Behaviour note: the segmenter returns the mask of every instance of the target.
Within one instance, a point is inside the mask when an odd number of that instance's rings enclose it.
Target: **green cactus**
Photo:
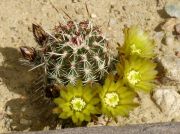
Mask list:
[[[52,34],[46,32],[38,25],[33,24],[33,30],[34,36],[39,45],[41,46],[40,49],[36,50],[33,48],[21,47],[21,51],[25,59],[29,61],[31,65],[38,66],[43,66],[44,68],[45,75],[47,85],[61,84],[65,84],[69,83],[74,84],[76,83],[77,79],[82,79],[84,84],[89,82],[92,83],[99,80],[103,79],[105,75],[109,72],[112,67],[112,62],[114,61],[114,57],[111,55],[111,51],[109,47],[109,44],[107,40],[103,35],[100,30],[98,26],[93,26],[91,22],[87,21],[83,21],[78,23],[72,21],[68,21],[66,25],[60,24],[55,28]]]

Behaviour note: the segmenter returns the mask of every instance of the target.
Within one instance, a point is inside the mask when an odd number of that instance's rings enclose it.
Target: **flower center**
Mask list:
[[[131,53],[134,53],[141,54],[142,50],[141,52],[141,49],[138,49],[135,44],[134,44],[130,46],[131,50]]]
[[[130,84],[134,85],[138,83],[140,81],[141,77],[140,73],[138,71],[132,70],[127,74],[127,78]]]
[[[78,112],[83,110],[85,108],[86,104],[86,102],[81,98],[76,97],[72,99],[71,104],[73,110],[78,111]]]
[[[104,100],[107,105],[111,107],[116,107],[118,105],[119,101],[119,97],[117,93],[113,92],[111,93],[107,93],[105,96]]]

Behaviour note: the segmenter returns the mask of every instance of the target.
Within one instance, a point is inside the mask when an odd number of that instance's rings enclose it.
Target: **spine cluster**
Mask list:
[[[45,61],[47,61],[47,66],[48,78],[56,82],[61,83],[65,83],[69,82],[75,84],[78,78],[82,79],[84,83],[97,81],[103,77],[107,73],[112,62],[113,58],[110,54],[108,46],[108,42],[102,35],[98,27],[93,26],[90,22],[86,21],[78,23],[73,22],[69,21],[66,26],[61,24],[55,28],[55,32],[53,36],[56,38],[51,38],[50,41],[46,47],[46,51],[44,57]]]

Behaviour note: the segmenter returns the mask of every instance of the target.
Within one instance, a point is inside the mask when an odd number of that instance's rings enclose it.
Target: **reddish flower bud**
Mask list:
[[[23,56],[26,60],[33,61],[34,60],[36,56],[36,52],[34,48],[33,47],[29,47],[24,46],[20,47],[21,52]]]
[[[44,31],[42,27],[38,25],[32,24],[33,32],[33,34],[36,40],[40,46],[44,46],[47,42],[48,36],[46,32]]]

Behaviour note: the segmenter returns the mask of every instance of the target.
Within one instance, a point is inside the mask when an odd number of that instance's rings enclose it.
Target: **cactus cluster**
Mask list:
[[[148,92],[152,90],[154,86],[154,81],[158,71],[155,70],[156,64],[152,61],[155,55],[153,51],[155,44],[149,37],[147,33],[135,26],[124,29],[125,40],[123,46],[118,46],[119,54],[118,63],[113,59],[115,59],[109,46],[109,42],[104,38],[102,33],[97,26],[93,26],[91,22],[85,21],[78,23],[69,20],[66,25],[60,24],[55,28],[53,33],[51,34],[45,31],[38,25],[33,25],[33,30],[34,36],[41,48],[36,49],[24,46],[20,48],[24,58],[33,66],[33,69],[42,66],[44,71],[45,88],[52,85],[58,89],[58,94],[54,99],[54,103],[58,106],[52,111],[57,114],[63,119],[71,118],[74,123],[78,125],[85,121],[90,122],[92,115],[103,114],[110,118],[115,118],[118,116],[128,116],[130,110],[131,110],[138,106],[138,103],[134,101],[138,91],[144,91]],[[116,66],[116,70],[112,69]]]
[[[46,48],[47,50],[44,56],[45,61],[47,61],[47,67],[48,77],[56,82],[61,83],[65,83],[69,82],[70,83],[75,84],[77,79],[80,78],[83,80],[83,83],[98,81],[98,80],[103,78],[105,74],[109,71],[109,68],[112,62],[113,58],[109,53],[108,43],[106,39],[102,35],[98,27],[93,26],[90,22],[86,21],[78,23],[72,21],[68,21],[66,25],[61,25],[56,28],[54,35],[55,39],[52,38],[50,44]]]
[[[114,119],[118,116],[128,116],[129,112],[139,105],[134,100],[138,91],[150,92],[153,88],[155,84],[154,83],[155,78],[158,72],[155,70],[156,64],[153,62],[154,54],[153,50],[155,46],[153,40],[150,39],[147,33],[146,33],[137,27],[132,25],[132,27],[124,29],[125,39],[124,44],[118,48],[119,52],[119,63],[116,64],[117,75],[113,75],[111,74],[107,76],[103,84],[95,85],[91,85],[91,90],[94,94],[89,94],[87,98],[93,98],[94,95],[96,92],[96,98],[94,101],[94,108],[98,109],[99,113],[105,115],[110,118],[114,118]],[[60,116],[66,112],[62,107],[64,106],[62,101],[60,102],[56,101],[59,99],[63,99],[63,94],[59,96],[54,102],[59,106],[55,109],[62,109],[57,112]],[[77,90],[82,88],[83,85],[75,87],[71,86],[71,88],[67,87],[66,91],[70,93],[65,97],[69,98],[70,95],[74,94],[72,90],[79,92],[81,91]],[[86,96],[78,94],[81,99],[81,104],[78,103],[80,109],[80,106],[86,108],[85,104],[91,103],[86,101],[82,101],[85,100]],[[73,107],[70,107],[69,110],[73,116],[84,114],[83,110],[82,112],[78,111],[78,114],[75,112]],[[79,118],[75,121],[72,116],[73,122],[77,124],[77,120],[80,124],[84,121],[88,121],[84,118]],[[87,114],[96,115],[96,113],[90,113],[94,110],[89,110]],[[85,92],[90,93],[87,89]],[[68,100],[71,102],[73,100]],[[69,117],[66,116],[65,119]],[[87,87],[83,87],[84,89]]]

